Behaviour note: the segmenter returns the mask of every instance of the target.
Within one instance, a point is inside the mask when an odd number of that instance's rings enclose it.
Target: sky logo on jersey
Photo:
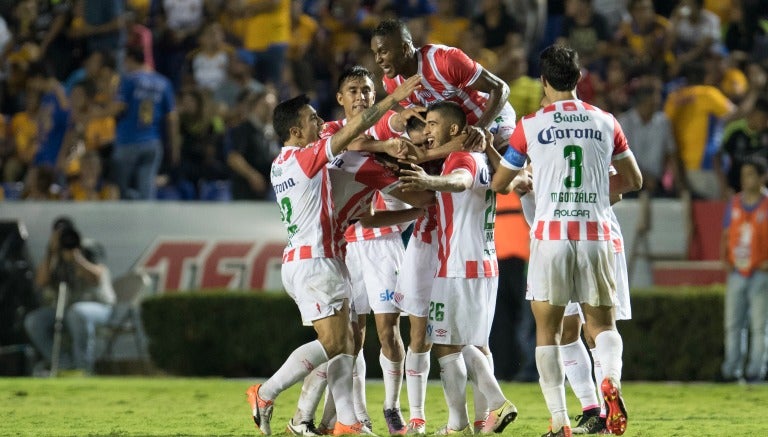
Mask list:
[[[541,130],[538,134],[538,142],[543,145],[552,144],[557,140],[562,139],[593,139],[599,141],[603,141],[602,132],[598,130],[589,128],[578,129],[576,128],[564,128],[562,129],[551,126]]]
[[[388,290],[388,289],[381,293],[380,293],[379,297],[381,302],[385,302],[393,300],[395,296],[395,292]]]

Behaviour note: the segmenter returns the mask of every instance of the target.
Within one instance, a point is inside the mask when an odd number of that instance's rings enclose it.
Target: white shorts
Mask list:
[[[393,233],[375,239],[349,243],[347,244],[346,263],[350,276],[354,309],[357,315],[367,315],[372,309],[375,314],[384,313],[400,313],[399,309],[394,306],[395,287],[398,279],[398,272],[404,256],[404,247],[400,233]]]
[[[494,147],[499,148],[509,144],[509,140],[516,126],[516,115],[514,109],[508,101],[503,107],[499,114],[490,125],[489,128],[494,137]]]
[[[616,290],[615,320],[631,320],[631,306],[628,282],[628,274],[625,254],[623,252],[615,252],[615,268]],[[579,303],[569,302],[564,311],[564,316],[570,316],[578,314],[584,323],[584,317]]]
[[[616,305],[615,264],[615,258],[612,246],[610,241],[538,240],[531,240],[531,252],[528,272],[526,297],[528,300],[547,301],[556,306],[565,306],[570,302],[586,303],[592,306],[612,306]]]
[[[488,346],[488,340],[495,311],[498,277],[489,278],[435,278],[428,313],[427,334],[433,344]]]
[[[437,252],[438,247],[437,243],[428,244],[416,238],[411,238],[405,252],[397,282],[394,303],[396,307],[407,314],[419,317],[426,317],[428,313],[431,293],[438,265]]]
[[[351,290],[347,270],[344,264],[339,260],[331,258],[311,258],[313,259],[296,260],[282,264],[281,273],[283,284],[287,292],[296,303],[301,314],[302,322],[305,326],[311,326],[313,322],[330,316],[342,308],[344,299],[351,299]]]

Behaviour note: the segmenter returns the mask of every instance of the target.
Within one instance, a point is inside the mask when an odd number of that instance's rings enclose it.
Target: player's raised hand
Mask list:
[[[422,75],[416,74],[407,79],[396,88],[390,95],[398,102],[403,100],[410,96],[412,92],[422,87],[421,83]]]
[[[421,106],[416,106],[414,107],[407,108],[401,111],[398,115],[403,121],[405,124],[410,118],[414,117],[420,120],[426,124],[425,114],[428,108]]]
[[[430,189],[429,180],[431,177],[425,172],[423,168],[416,164],[411,164],[411,170],[405,169],[401,170],[399,179],[402,183],[399,188],[404,192],[415,191],[424,191]]]
[[[486,132],[482,129],[478,127],[474,126],[465,126],[465,132],[467,136],[462,146],[464,150],[473,151],[479,150],[480,151],[484,151],[486,143]]]
[[[514,191],[520,196],[524,195],[533,190],[533,177],[531,173],[527,170],[523,170],[518,173],[516,177],[512,180],[511,184]]]
[[[384,152],[390,156],[399,160],[408,158],[409,147],[415,147],[411,142],[404,138],[400,137],[401,138],[395,138],[389,139],[384,142]]]
[[[401,163],[407,164],[418,163],[423,161],[426,156],[426,151],[424,147],[418,146],[410,142],[405,142],[404,144],[407,149],[403,157],[398,159]]]

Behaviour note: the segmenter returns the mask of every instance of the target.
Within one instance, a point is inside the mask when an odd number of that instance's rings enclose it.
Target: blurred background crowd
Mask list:
[[[370,48],[370,32],[382,18],[397,17],[407,22],[417,46],[436,43],[458,47],[509,84],[511,102],[519,118],[538,109],[542,94],[535,65],[540,48],[557,41],[579,50],[584,74],[578,88],[580,98],[618,116],[644,174],[647,195],[722,199],[739,190],[738,168],[746,157],[757,154],[768,158],[768,0],[486,0],[469,2],[454,0],[0,0],[0,197],[9,200],[112,200],[116,199],[217,200],[270,199],[269,168],[280,147],[270,123],[273,107],[281,100],[305,92],[325,120],[342,118],[335,98],[336,80],[343,68],[358,63],[381,75]],[[136,132],[137,119],[146,131]]]

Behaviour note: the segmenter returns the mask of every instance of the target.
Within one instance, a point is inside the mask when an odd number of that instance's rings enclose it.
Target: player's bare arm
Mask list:
[[[444,192],[461,192],[471,188],[473,180],[472,176],[466,170],[457,170],[447,175],[435,176],[427,174],[424,169],[415,164],[411,164],[412,170],[402,170],[400,179],[403,183],[401,186],[402,190],[407,192],[428,190]]]
[[[404,108],[398,112],[398,108],[403,108],[399,104],[395,109],[397,113],[391,120],[391,125],[392,129],[398,132],[405,132],[407,123],[410,118],[415,117],[426,123],[424,115],[428,108],[421,106],[417,106],[408,108]]]
[[[634,157],[635,156],[631,154],[623,158],[611,162],[618,173],[610,177],[610,194],[622,194],[633,191],[639,191],[642,187],[642,175]]]
[[[402,159],[406,158],[411,147],[415,147],[408,139],[400,137],[401,138],[392,138],[382,141],[365,136],[363,136],[353,141],[347,148],[347,150],[354,151],[363,151],[373,153],[384,153],[394,158]]]
[[[412,221],[425,214],[425,208],[410,208],[406,209],[393,211],[389,210],[379,210],[372,213],[374,214],[368,213],[358,218],[363,227],[368,228],[383,227],[402,224]]]
[[[464,150],[464,144],[467,138],[467,134],[460,134],[449,141],[434,148],[427,148],[415,146],[411,147],[409,145],[404,162],[418,164],[439,159],[443,159],[452,153],[455,152]]]
[[[386,193],[399,200],[415,207],[426,207],[436,203],[436,200],[434,191],[407,191],[403,189],[403,184],[399,184],[396,188],[388,193]]]
[[[359,114],[348,120],[347,124],[331,137],[331,143],[332,151],[334,155],[341,153],[349,144],[367,129],[374,125],[386,112],[398,104],[399,101],[404,99],[420,86],[421,75],[414,75],[406,80],[396,88],[394,92],[373,106],[365,110]]]
[[[509,93],[509,87],[502,79],[485,69],[483,69],[479,77],[470,87],[474,89],[489,94],[488,104],[484,112],[475,125],[482,128],[488,128],[501,111],[508,99]]]

